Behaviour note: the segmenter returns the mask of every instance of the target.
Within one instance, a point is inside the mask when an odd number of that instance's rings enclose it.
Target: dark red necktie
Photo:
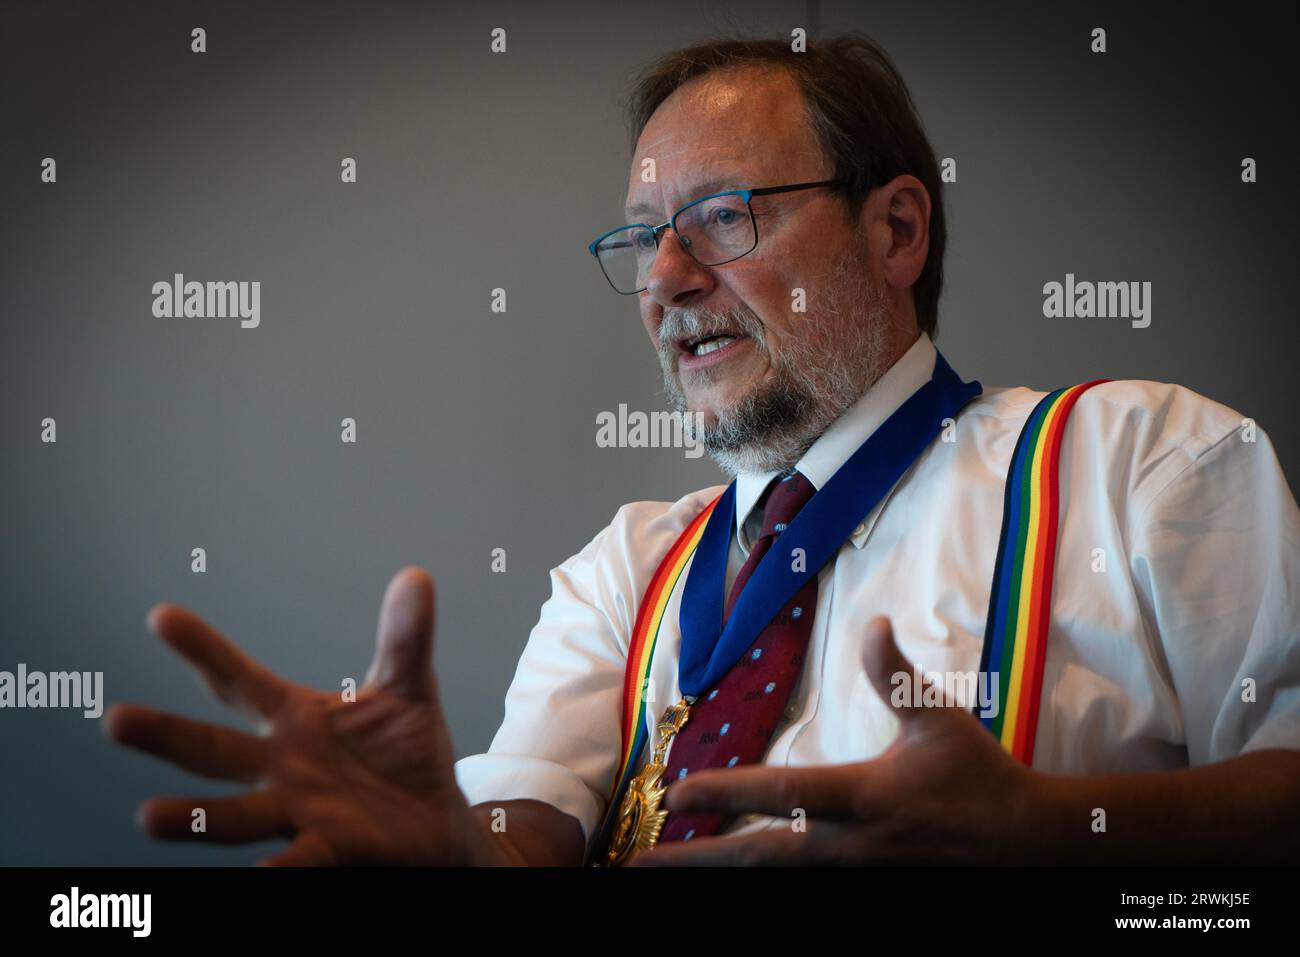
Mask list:
[[[664,780],[669,785],[698,770],[759,763],[797,683],[808,644],[817,598],[817,578],[814,574],[770,621],[747,651],[710,692],[701,696],[691,707],[689,718],[671,744]],[[728,618],[746,582],[784,530],[816,490],[806,477],[797,472],[776,482],[768,491],[761,532],[740,570],[726,602],[725,614]],[[727,819],[721,814],[687,813],[669,815],[660,842],[684,840],[717,832]],[[795,561],[793,556],[781,555],[781,561]]]

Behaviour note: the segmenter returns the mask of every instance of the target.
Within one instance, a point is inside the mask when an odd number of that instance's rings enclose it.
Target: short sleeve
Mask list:
[[[1200,453],[1153,497],[1131,526],[1133,580],[1146,601],[1170,669],[1184,724],[1189,765],[1196,766],[1221,761],[1246,752],[1271,748],[1300,749],[1300,513],[1266,434],[1246,421]]]
[[[457,782],[471,804],[528,798],[543,801],[578,819],[589,845],[603,815],[621,746],[620,716],[633,583],[624,557],[617,553],[615,528],[623,512],[580,552],[550,572],[551,592],[529,637],[506,696],[504,720],[486,753],[465,757],[455,764]]]

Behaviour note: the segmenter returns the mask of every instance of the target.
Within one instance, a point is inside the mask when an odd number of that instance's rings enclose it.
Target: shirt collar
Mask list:
[[[922,332],[916,342],[853,404],[819,436],[795,466],[818,491],[877,428],[932,376],[937,351],[928,335]],[[743,549],[748,550],[744,529],[745,521],[768,485],[780,472],[773,471],[764,473],[740,473],[736,479],[736,532]],[[863,520],[849,537],[857,549],[862,547],[871,529],[863,515]]]

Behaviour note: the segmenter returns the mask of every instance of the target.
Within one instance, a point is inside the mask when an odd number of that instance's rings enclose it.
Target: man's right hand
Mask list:
[[[250,658],[189,610],[160,604],[148,615],[151,628],[196,668],[220,699],[251,717],[261,733],[252,734],[135,705],[115,704],[103,716],[107,733],[119,743],[154,754],[200,775],[255,784],[254,789],[231,797],[174,797],[149,799],[136,815],[142,827],[156,838],[242,843],[289,837],[291,845],[260,863],[269,865],[384,864],[529,864],[513,840],[494,832],[481,808],[472,810],[455,782],[452,743],[441,709],[433,668],[434,589],[427,572],[412,566],[398,573],[387,589],[380,612],[376,653],[364,683],[349,703],[340,692],[321,692],[287,682]],[[549,851],[550,835],[528,830],[539,823],[558,837],[564,858],[581,851],[574,819],[536,801],[503,802],[521,825],[521,846]],[[206,811],[206,830],[193,830],[196,808]]]

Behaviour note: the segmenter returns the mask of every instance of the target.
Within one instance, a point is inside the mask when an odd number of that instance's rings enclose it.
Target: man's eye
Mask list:
[[[715,210],[712,217],[714,223],[721,226],[730,226],[735,225],[741,215],[737,211],[723,207]]]

